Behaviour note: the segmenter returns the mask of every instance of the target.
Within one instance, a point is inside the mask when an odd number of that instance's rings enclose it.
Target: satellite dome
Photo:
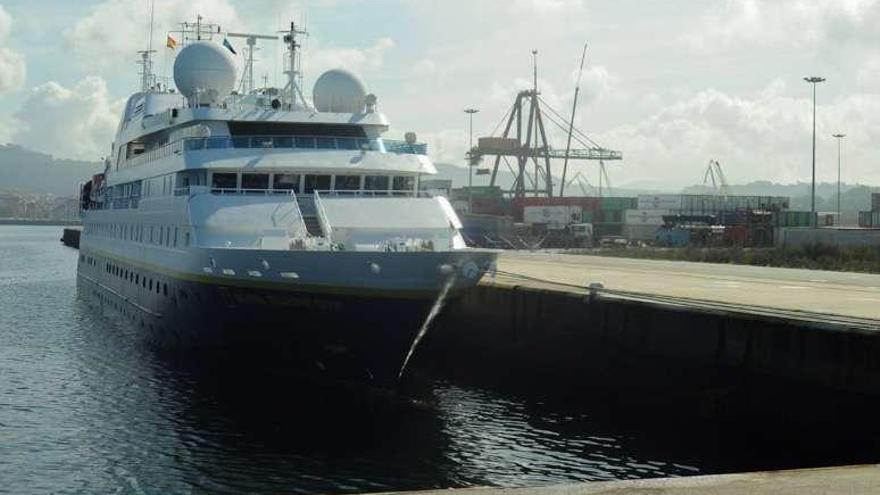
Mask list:
[[[318,78],[313,87],[313,102],[316,109],[321,112],[352,113],[361,113],[364,109],[367,93],[365,85],[361,79],[353,73],[340,69],[333,69],[325,72]]]
[[[207,41],[200,41],[188,45],[181,50],[174,61],[174,80],[177,87],[186,97],[191,99],[197,95],[198,103],[215,103],[231,93],[236,81],[236,69],[234,61],[225,48]]]

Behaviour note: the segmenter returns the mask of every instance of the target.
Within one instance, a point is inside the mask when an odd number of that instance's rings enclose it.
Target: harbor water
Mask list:
[[[618,410],[603,396],[517,392],[514,387],[494,388],[432,375],[413,363],[413,393],[403,395],[348,385],[326,384],[293,376],[280,365],[232,356],[168,356],[147,348],[135,326],[79,296],[75,288],[77,251],[61,245],[59,227],[0,226],[0,493],[346,493],[476,485],[528,486],[580,481],[675,476],[799,465],[792,452],[775,452],[783,460],[756,455],[757,444],[723,443],[717,424],[669,424],[649,410]]]

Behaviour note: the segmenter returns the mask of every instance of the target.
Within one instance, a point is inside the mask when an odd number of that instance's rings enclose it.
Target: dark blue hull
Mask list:
[[[395,298],[384,296],[314,293],[229,286],[182,280],[132,267],[115,266],[108,271],[100,261],[92,263],[80,260],[78,283],[80,291],[103,307],[109,307],[143,330],[144,339],[158,349],[202,356],[240,354],[247,357],[283,365],[294,371],[347,380],[363,380],[382,386],[394,385],[406,354],[434,300]]]

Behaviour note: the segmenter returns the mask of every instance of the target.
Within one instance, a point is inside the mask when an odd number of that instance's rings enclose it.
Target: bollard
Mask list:
[[[599,290],[604,289],[604,285],[599,282],[593,282],[588,285],[589,295],[589,301],[590,303],[594,302],[597,297]]]

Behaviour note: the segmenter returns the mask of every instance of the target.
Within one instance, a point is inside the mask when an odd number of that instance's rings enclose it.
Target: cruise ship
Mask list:
[[[153,344],[175,349],[253,349],[271,356],[282,355],[292,366],[323,373],[387,383],[396,379],[421,324],[441,295],[455,297],[475,285],[494,265],[495,253],[467,248],[460,233],[461,224],[447,198],[420,193],[419,182],[437,171],[413,133],[398,141],[383,138],[390,124],[360,78],[346,70],[329,70],[316,79],[310,102],[302,94],[296,25],[278,36],[287,48],[284,70],[288,80],[284,88],[254,88],[252,56],[239,77],[229,38],[217,27],[198,22],[180,34],[173,67],[175,88],[157,83],[151,71],[150,51],[143,52],[142,90],[129,97],[103,170],[81,186],[80,205],[83,224],[78,267],[78,289],[129,318]],[[255,35],[236,35],[246,40],[252,53]]]

